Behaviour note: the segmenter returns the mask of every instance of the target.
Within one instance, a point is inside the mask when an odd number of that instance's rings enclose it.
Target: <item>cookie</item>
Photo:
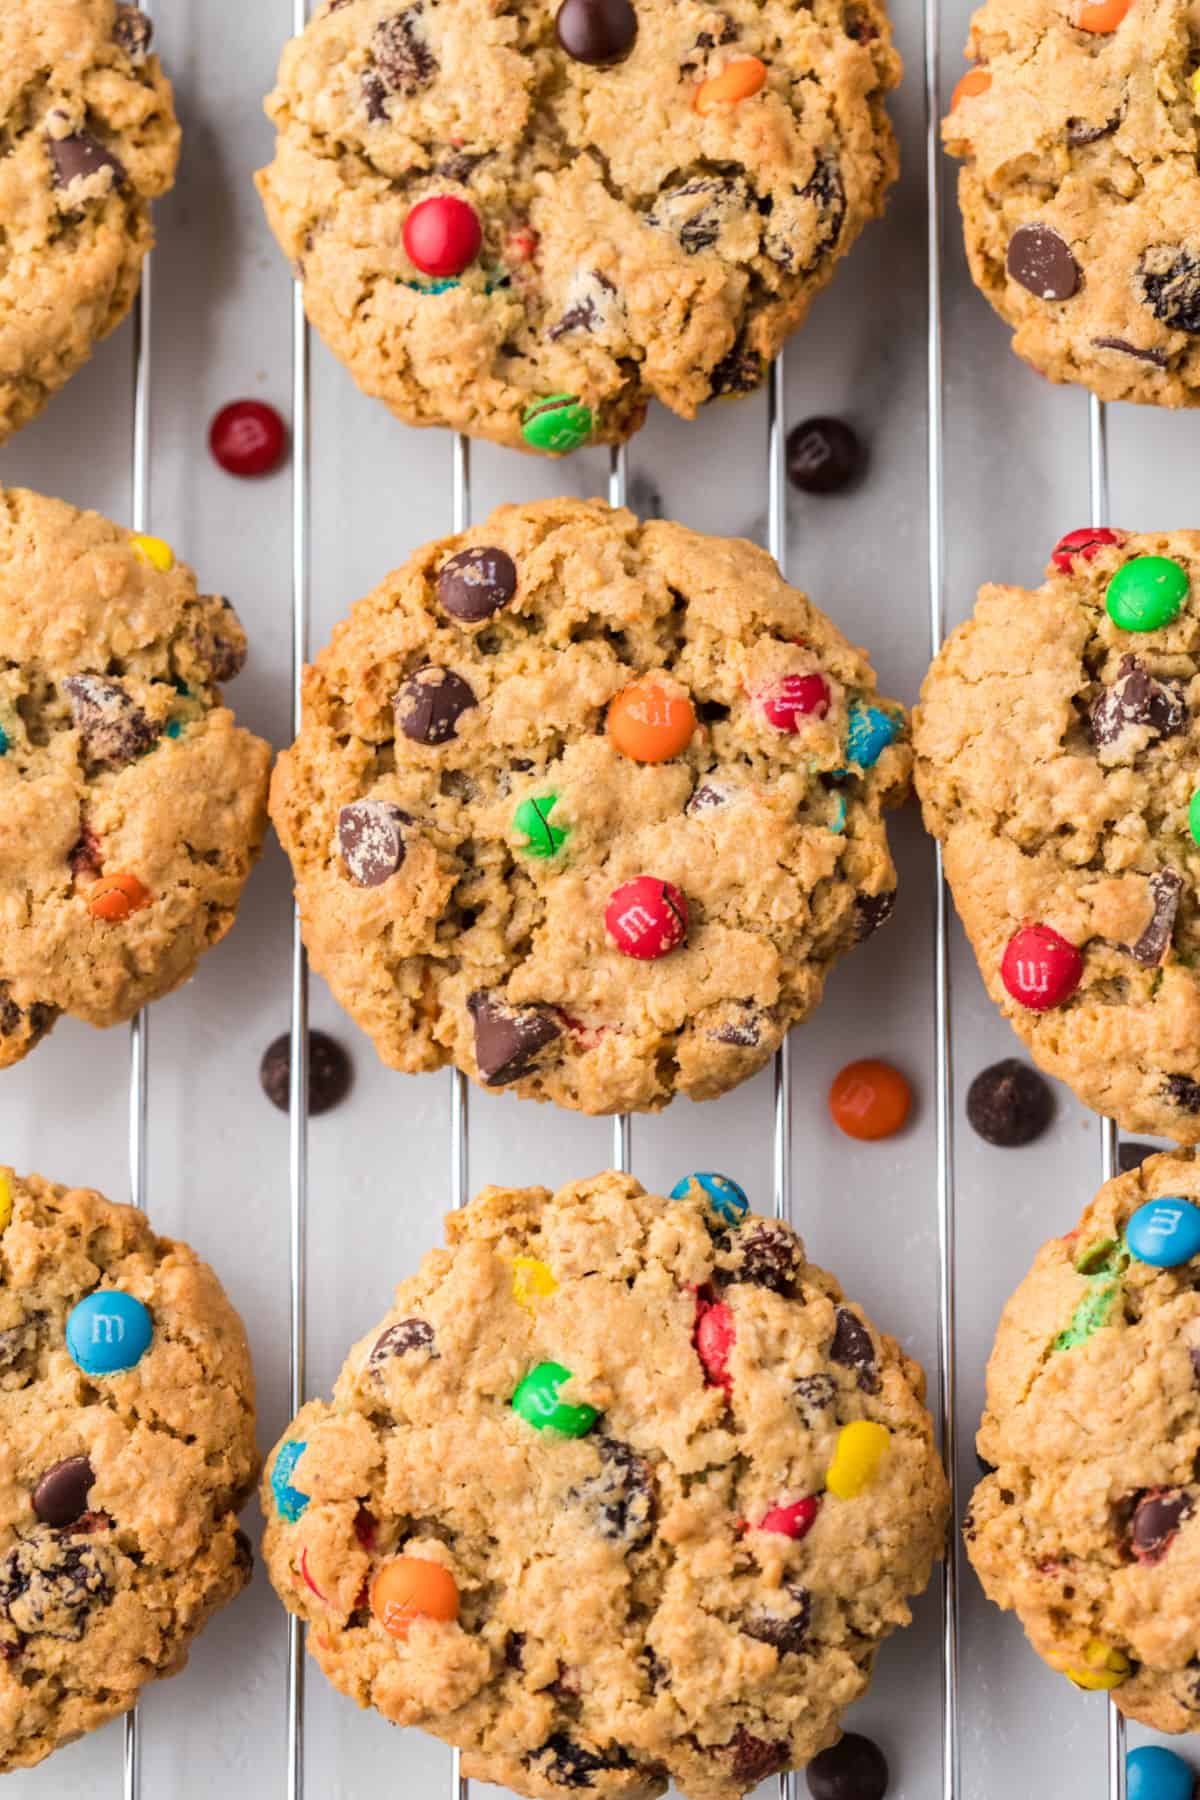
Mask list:
[[[1152,1156],[1135,1170],[1107,1183],[1070,1234],[1046,1244],[1004,1311],[988,1367],[986,1408],[977,1443],[988,1472],[975,1491],[965,1525],[966,1550],[991,1600],[1018,1615],[1037,1653],[1084,1689],[1108,1689],[1121,1712],[1161,1731],[1200,1729],[1200,1380],[1200,1167],[1192,1151]]]
[[[947,148],[964,160],[958,185],[968,259],[977,286],[1014,331],[1013,350],[1050,380],[1080,382],[1101,398],[1179,407],[1200,404],[1200,184],[1194,71],[1200,52],[1200,26],[1185,0],[991,0],[974,14],[967,51],[975,66],[960,82],[942,132]]]
[[[268,746],[236,725],[216,685],[236,675],[245,657],[245,633],[226,600],[198,593],[194,576],[161,539],[135,536],[95,515],[20,489],[0,490],[0,1068],[23,1058],[64,1011],[101,1027],[124,1019],[190,977],[202,952],[225,935],[264,835]]]
[[[398,1724],[419,1725],[461,1748],[465,1776],[549,1800],[569,1789],[647,1800],[674,1783],[689,1800],[732,1800],[774,1772],[806,1761],[837,1737],[839,1712],[865,1689],[880,1642],[909,1618],[908,1597],[924,1588],[943,1543],[947,1498],[917,1366],[849,1304],[787,1225],[727,1208],[728,1181],[707,1174],[682,1183],[680,1200],[649,1194],[631,1177],[610,1172],[559,1190],[488,1188],[445,1224],[447,1239],[398,1290],[387,1318],[352,1350],[330,1401],[306,1404],[269,1459],[263,1490],[266,1567],[285,1605],[309,1624],[308,1648],[333,1685]]]
[[[142,262],[153,241],[148,203],[171,188],[180,141],[169,84],[151,50],[151,21],[135,7],[108,0],[5,0],[0,19],[0,120],[5,155],[0,166],[0,220],[6,253],[0,265],[0,441],[33,418],[128,312],[138,289]]]
[[[302,278],[308,317],[361,386],[412,425],[444,425],[513,446],[560,453],[588,440],[617,444],[638,428],[652,396],[687,418],[711,398],[750,391],[870,217],[879,214],[898,162],[884,101],[901,74],[882,0],[730,1],[721,9],[695,0],[521,0],[500,9],[483,0],[327,0],[285,52],[267,110],[278,131],[275,160],[257,179],[273,231]]]
[[[595,1113],[661,1107],[677,1092],[709,1098],[755,1072],[818,1001],[832,961],[889,915],[896,885],[882,814],[906,793],[910,761],[903,710],[877,696],[871,667],[758,548],[570,499],[501,508],[473,532],[426,546],[352,611],[305,676],[302,732],[274,774],[271,814],[291,861],[311,960],[390,1066],[412,1073],[454,1063],[481,1083]]]
[[[1200,871],[1200,722],[1200,533],[1144,534],[1080,531],[1060,541],[1041,589],[985,585],[971,620],[955,631],[931,666],[914,719],[917,785],[928,830],[943,844],[946,874],[988,990],[1044,1070],[1066,1081],[1083,1101],[1127,1129],[1191,1143],[1200,1140],[1200,920],[1194,894]]]
[[[213,1612],[236,1596],[250,1578],[251,1549],[236,1520],[256,1480],[254,1383],[245,1331],[211,1269],[186,1245],[156,1236],[143,1214],[95,1193],[0,1169],[0,1772],[36,1764],[55,1749],[132,1707],[145,1683],[183,1669],[191,1641]]]

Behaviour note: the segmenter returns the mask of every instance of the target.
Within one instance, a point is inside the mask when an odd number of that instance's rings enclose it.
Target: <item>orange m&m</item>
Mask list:
[[[696,714],[687,695],[654,678],[642,677],[621,690],[608,705],[607,734],[617,750],[637,762],[654,763],[668,760],[682,752],[690,741],[696,726]]]
[[[389,1634],[399,1639],[407,1639],[411,1625],[418,1617],[444,1622],[456,1620],[459,1610],[459,1593],[453,1577],[441,1564],[419,1558],[400,1556],[388,1562],[376,1577],[371,1587],[370,1604],[374,1616]]]
[[[735,103],[752,96],[761,90],[767,79],[767,67],[759,58],[749,57],[732,62],[717,74],[700,84],[694,98],[695,110],[703,115],[709,114],[722,104]]]
[[[992,84],[992,74],[987,68],[976,67],[967,71],[961,78],[953,91],[950,110],[954,111],[962,100],[980,95],[988,90]]]
[[[1108,34],[1116,31],[1130,10],[1133,0],[1080,0],[1073,12],[1072,21],[1079,29],[1096,34]]]
[[[848,1064],[835,1078],[830,1090],[829,1105],[833,1120],[844,1133],[856,1139],[870,1141],[885,1138],[900,1130],[908,1118],[912,1101],[911,1089],[905,1077],[891,1065],[876,1059],[865,1059]]]
[[[104,922],[121,922],[137,911],[151,904],[153,896],[133,873],[121,872],[100,879],[89,889],[88,910],[93,917]]]

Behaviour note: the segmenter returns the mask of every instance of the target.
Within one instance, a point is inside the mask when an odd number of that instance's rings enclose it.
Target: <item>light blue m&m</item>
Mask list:
[[[695,1172],[683,1178],[672,1188],[670,1198],[678,1200],[686,1197],[693,1182],[702,1189],[713,1211],[726,1223],[737,1225],[749,1212],[749,1201],[743,1189],[729,1177],[715,1172]]]
[[[1144,1746],[1131,1751],[1127,1758],[1127,1800],[1192,1800],[1195,1786],[1195,1772],[1178,1754],[1159,1746]]]
[[[89,1294],[73,1308],[66,1322],[66,1346],[73,1360],[86,1375],[103,1375],[121,1372],[133,1368],[149,1347],[154,1333],[150,1311],[135,1297],[116,1289],[102,1289]]]
[[[282,1445],[277,1455],[271,1475],[271,1489],[277,1510],[282,1518],[289,1522],[297,1521],[310,1502],[310,1497],[293,1485],[291,1479],[297,1464],[307,1447],[306,1441],[290,1440]]]
[[[846,753],[848,763],[864,770],[873,767],[885,750],[899,735],[901,728],[899,719],[875,706],[855,701],[849,707]]]
[[[1126,1235],[1129,1250],[1139,1261],[1161,1268],[1176,1267],[1200,1255],[1200,1207],[1181,1197],[1163,1197],[1146,1202],[1135,1211],[1129,1222]]]

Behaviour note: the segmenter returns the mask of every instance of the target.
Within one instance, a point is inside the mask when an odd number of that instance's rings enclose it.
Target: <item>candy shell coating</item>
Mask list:
[[[594,421],[591,409],[571,394],[555,394],[538,401],[526,411],[522,424],[522,436],[531,447],[555,454],[567,453],[584,445],[592,435]]]
[[[1124,631],[1153,631],[1169,625],[1181,610],[1188,595],[1189,583],[1187,573],[1178,562],[1162,556],[1144,556],[1132,559],[1117,570],[1109,582],[1105,599],[1107,614],[1115,626]]]
[[[13,1213],[13,1200],[11,1182],[7,1174],[0,1172],[0,1233],[6,1230],[12,1219]]]
[[[517,1304],[532,1312],[538,1299],[547,1298],[557,1291],[559,1285],[548,1265],[539,1259],[523,1256],[512,1258],[513,1279],[512,1284],[512,1295]]]
[[[310,1503],[310,1497],[292,1484],[291,1477],[307,1446],[306,1441],[290,1440],[282,1445],[277,1455],[271,1475],[270,1485],[277,1510],[281,1518],[290,1523],[296,1522]]]
[[[1200,1207],[1181,1197],[1165,1197],[1148,1200],[1133,1213],[1127,1227],[1126,1238],[1130,1252],[1139,1261],[1160,1268],[1177,1267],[1200,1254]]]
[[[1190,1765],[1174,1752],[1161,1746],[1141,1746],[1129,1752],[1127,1759],[1127,1800],[1193,1800],[1196,1776]]]
[[[670,1191],[670,1198],[677,1201],[686,1198],[693,1184],[697,1184],[702,1190],[711,1208],[724,1222],[736,1225],[749,1213],[749,1201],[743,1189],[729,1177],[712,1171],[698,1171],[681,1178]]]
[[[890,1434],[883,1425],[870,1420],[856,1420],[844,1426],[839,1433],[834,1456],[826,1473],[826,1488],[839,1499],[851,1499],[865,1490],[874,1478],[890,1443]]]
[[[173,568],[175,560],[173,549],[165,540],[146,534],[137,534],[131,539],[133,548],[141,559],[160,572],[167,573]]]
[[[71,1358],[83,1372],[91,1376],[119,1373],[133,1368],[149,1348],[153,1334],[153,1321],[149,1310],[141,1301],[119,1289],[99,1289],[86,1296],[71,1310],[66,1323],[66,1345]]]
[[[552,1429],[568,1437],[582,1437],[592,1428],[598,1416],[597,1410],[586,1403],[574,1405],[558,1400],[558,1390],[571,1379],[571,1371],[557,1362],[544,1362],[535,1366],[520,1382],[513,1394],[511,1403],[514,1411],[536,1430]]]
[[[441,1564],[415,1557],[399,1556],[386,1563],[371,1585],[370,1600],[372,1613],[388,1635],[407,1640],[411,1626],[417,1619],[424,1618],[439,1622],[451,1622],[459,1616],[459,1592],[453,1577]]]
[[[863,770],[873,767],[886,749],[900,735],[901,725],[898,719],[875,706],[861,702],[855,702],[850,705],[846,749],[847,762]]]

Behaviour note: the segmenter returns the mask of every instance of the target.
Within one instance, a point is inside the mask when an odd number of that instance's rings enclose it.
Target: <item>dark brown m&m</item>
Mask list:
[[[888,1766],[882,1750],[870,1739],[858,1733],[846,1733],[836,1744],[823,1751],[809,1764],[806,1772],[809,1791],[814,1800],[884,1800],[888,1786]]]
[[[477,704],[475,695],[469,684],[454,671],[434,665],[426,665],[415,672],[394,697],[393,704],[397,725],[402,733],[414,742],[434,747],[456,737],[459,719]]]
[[[34,1514],[42,1523],[59,1528],[72,1524],[88,1511],[88,1495],[96,1477],[87,1456],[76,1456],[58,1462],[45,1471],[35,1487],[31,1498]]]
[[[437,594],[440,607],[460,624],[473,625],[488,619],[514,596],[517,586],[517,570],[510,556],[500,548],[488,546],[466,548],[453,556],[438,570]]]
[[[1062,301],[1072,297],[1079,287],[1080,269],[1069,246],[1059,233],[1045,224],[1034,223],[1018,227],[1009,242],[1005,264],[1009,276],[1037,298],[1046,301]]]
[[[637,15],[629,0],[563,0],[555,19],[556,36],[563,50],[575,61],[594,66],[608,64],[624,58],[632,50],[638,31]]]
[[[850,486],[862,473],[866,460],[863,444],[848,423],[836,418],[819,416],[804,421],[792,428],[786,441],[786,462],[789,479],[794,487],[806,493],[821,495],[836,493]]]

